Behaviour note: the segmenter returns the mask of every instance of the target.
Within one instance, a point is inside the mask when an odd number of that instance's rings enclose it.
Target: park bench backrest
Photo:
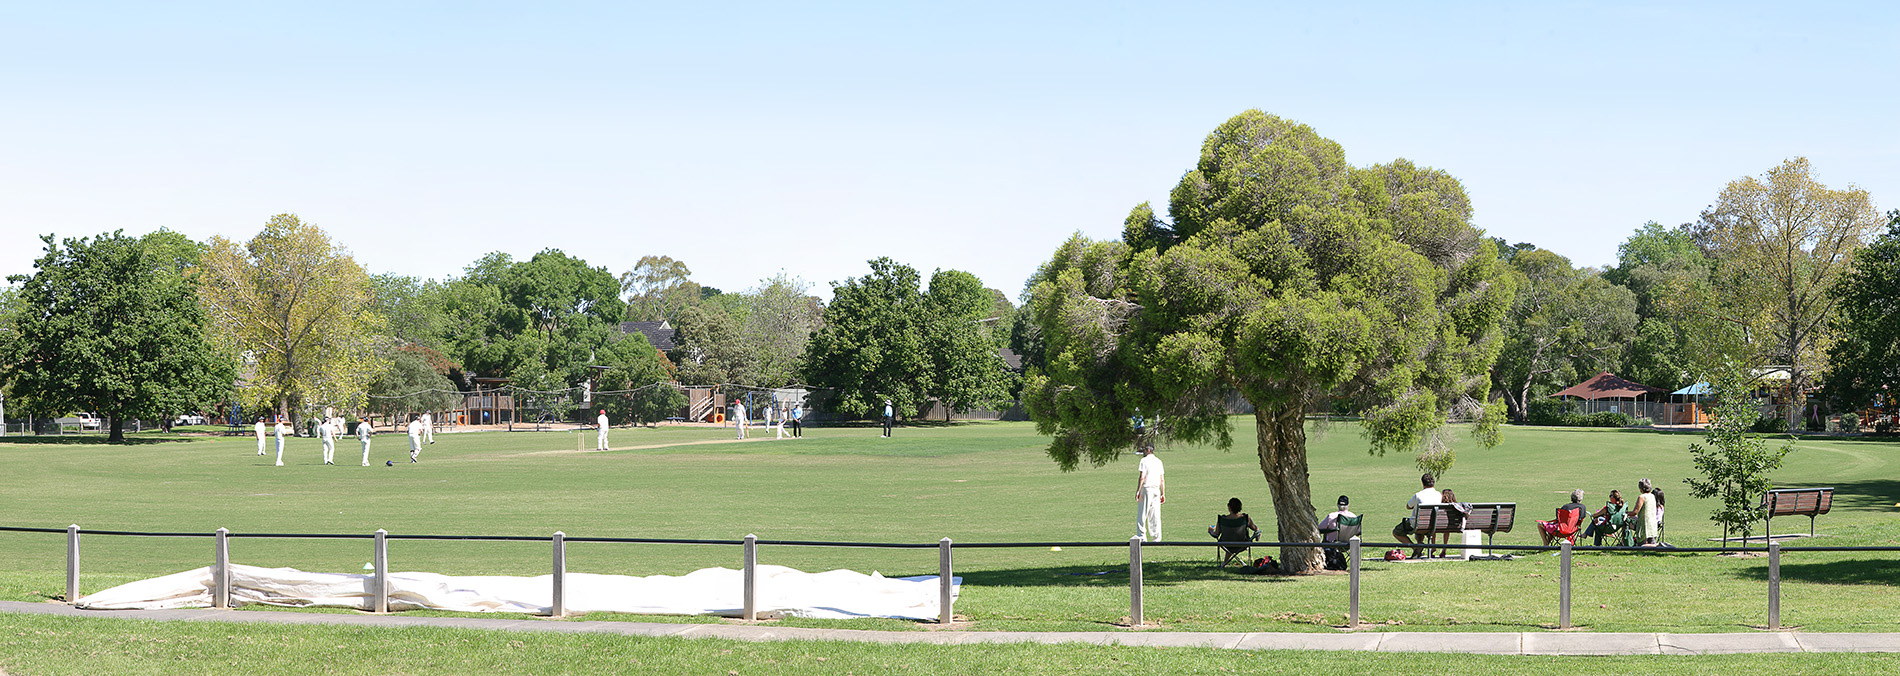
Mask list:
[[[1421,534],[1434,534],[1452,532],[1450,525],[1451,521],[1451,505],[1421,505],[1414,508],[1413,517],[1416,533]]]
[[[1800,515],[1814,516],[1829,513],[1833,491],[1832,486],[1823,488],[1777,489],[1765,492],[1762,498],[1762,505],[1770,517],[1777,516]]]
[[[1515,503],[1471,503],[1472,510],[1465,523],[1465,529],[1476,530],[1489,534],[1511,531],[1514,524],[1515,514]]]

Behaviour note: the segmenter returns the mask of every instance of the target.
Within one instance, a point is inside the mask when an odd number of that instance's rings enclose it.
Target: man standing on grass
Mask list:
[[[328,418],[319,422],[317,432],[322,447],[323,465],[333,465],[336,431],[334,418]]]
[[[356,431],[356,434],[361,444],[362,454],[362,466],[370,466],[369,456],[371,443],[371,439],[374,433],[373,427],[367,418],[359,421]]]
[[[1143,445],[1140,450],[1142,457],[1138,464],[1137,491],[1137,519],[1135,535],[1142,537],[1145,542],[1157,542],[1161,537],[1160,505],[1165,503],[1165,475],[1162,463],[1155,455],[1155,450],[1152,445]]]
[[[884,401],[882,428],[882,436],[889,439],[892,435],[892,431],[894,416],[894,410],[891,402],[887,397]]]
[[[266,430],[263,416],[257,418],[254,428],[257,445],[257,456],[266,456]]]
[[[746,414],[745,407],[736,399],[732,406],[732,418],[735,423],[737,439],[745,439]]]
[[[288,430],[287,426],[281,418],[275,423],[274,429],[276,452],[276,466],[284,466],[283,457],[285,443],[285,435]]]
[[[412,417],[406,429],[410,445],[410,454],[412,463],[417,463],[419,460],[421,441],[421,425],[419,417]]]
[[[425,442],[432,445],[435,441],[433,437],[433,418],[432,413],[426,412],[422,414],[423,437]]]
[[[802,404],[795,405],[791,413],[789,422],[792,426],[794,438],[802,438],[802,421],[803,413]]]
[[[596,419],[597,427],[597,446],[596,450],[603,451],[609,450],[610,446],[608,438],[608,431],[610,427],[610,421],[604,409],[601,409]]]

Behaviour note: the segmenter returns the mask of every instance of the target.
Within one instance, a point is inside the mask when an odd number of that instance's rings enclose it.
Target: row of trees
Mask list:
[[[1607,269],[1578,268],[1557,254],[1525,243],[1500,247],[1520,290],[1510,310],[1506,345],[1492,374],[1492,388],[1519,421],[1525,418],[1530,402],[1604,369],[1616,371],[1639,382],[1672,390],[1710,377],[1723,363],[1785,367],[1791,376],[1785,422],[1796,426],[1817,379],[1828,383],[1828,405],[1848,411],[1871,403],[1878,389],[1867,386],[1865,374],[1882,372],[1865,358],[1880,359],[1882,307],[1899,287],[1884,282],[1879,248],[1862,251],[1885,220],[1900,219],[1900,210],[1881,218],[1864,189],[1831,189],[1813,179],[1807,160],[1796,157],[1763,174],[1731,182],[1697,221],[1674,228],[1646,223],[1620,245],[1617,265]]]

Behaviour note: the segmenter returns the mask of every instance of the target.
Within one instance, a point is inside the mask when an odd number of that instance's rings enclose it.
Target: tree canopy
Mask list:
[[[1789,159],[1759,177],[1746,177],[1729,183],[1711,209],[1704,213],[1700,227],[1717,263],[1718,285],[1725,309],[1748,328],[1755,362],[1789,367],[1792,401],[1785,418],[1793,428],[1802,412],[1807,392],[1835,335],[1831,323],[1839,297],[1829,292],[1851,270],[1855,255],[1882,223],[1867,191],[1854,186],[1833,190],[1813,179],[1806,157]]]
[[[209,335],[209,323],[190,279],[199,263],[200,246],[175,232],[161,230],[138,239],[117,231],[91,238],[57,240],[51,235],[44,236],[45,254],[35,262],[38,273],[7,278],[22,285],[11,305],[8,339],[0,343],[0,376],[13,392],[24,397],[25,409],[58,416],[75,409],[98,412],[110,422],[109,441],[122,442],[125,419],[167,416],[212,408],[230,391],[236,371],[229,354],[216,349]]]
[[[1364,414],[1364,429],[1373,451],[1442,446],[1438,431],[1448,419],[1474,419],[1480,440],[1493,444],[1504,407],[1484,405],[1489,369],[1502,343],[1501,325],[1515,288],[1492,243],[1470,225],[1470,202],[1455,177],[1403,160],[1362,168],[1347,165],[1342,148],[1309,127],[1255,110],[1238,115],[1215,129],[1203,144],[1199,162],[1172,191],[1167,224],[1139,205],[1125,223],[1125,242],[1097,242],[1074,236],[1033,277],[1028,307],[1043,345],[1045,367],[1029,376],[1023,396],[1041,432],[1053,437],[1048,453],[1064,469],[1109,462],[1134,443],[1126,421],[1137,407],[1159,421],[1154,427],[1164,440],[1232,445],[1228,403],[1236,395],[1253,408],[1257,455],[1274,504],[1280,540],[1306,543],[1319,538],[1307,475],[1304,413],[1331,400],[1343,402]],[[1280,557],[1292,571],[1312,572],[1322,565],[1318,550],[1288,547]]]
[[[1833,328],[1839,338],[1829,349],[1825,390],[1831,403],[1839,409],[1852,410],[1878,403],[1887,404],[1879,399],[1900,393],[1900,209],[1888,212],[1888,229],[1870,245],[1856,254],[1856,266],[1836,283],[1830,292],[1840,311]]]
[[[1573,268],[1567,259],[1549,250],[1519,250],[1508,263],[1516,281],[1517,293],[1508,316],[1505,345],[1492,372],[1493,385],[1503,396],[1513,419],[1524,421],[1532,397],[1615,367],[1632,338],[1637,325],[1636,298],[1627,288],[1612,284],[1593,270]]]
[[[250,402],[263,403],[295,421],[308,406],[331,404],[347,409],[361,409],[371,380],[385,368],[371,338],[381,331],[382,318],[371,310],[372,287],[368,276],[343,247],[334,244],[323,230],[289,213],[270,217],[263,231],[242,245],[219,236],[212,238],[206,251],[200,295],[213,320],[214,335],[221,344],[248,357],[251,372],[241,390]]]

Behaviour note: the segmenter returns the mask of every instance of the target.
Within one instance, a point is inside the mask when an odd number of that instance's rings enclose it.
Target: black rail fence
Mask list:
[[[210,533],[85,530],[74,524],[64,529],[0,526],[0,532],[65,534],[67,538],[66,601],[79,602],[80,535],[131,537],[213,538],[214,542],[213,571],[213,607],[230,608],[229,538],[373,540],[373,612],[388,613],[388,540],[535,542],[552,544],[552,601],[549,616],[566,617],[566,543],[597,543],[734,546],[743,547],[743,619],[756,620],[757,547],[763,546],[939,550],[939,623],[953,622],[952,569],[953,549],[1064,548],[1127,548],[1129,553],[1130,624],[1143,625],[1143,549],[1159,547],[1245,547],[1268,548],[1295,547],[1343,550],[1348,565],[1347,626],[1359,627],[1360,579],[1363,548],[1408,548],[1416,545],[1401,543],[1366,543],[1355,537],[1346,542],[1169,541],[1147,542],[1136,536],[1127,541],[1069,542],[954,542],[948,536],[935,543],[900,543],[790,540],[762,540],[751,534],[740,540],[715,540],[668,538],[576,537],[558,531],[547,536],[393,534],[380,530],[370,533],[235,533],[222,528]],[[1570,629],[1572,558],[1574,552],[1708,553],[1735,551],[1717,547],[1656,547],[1549,545],[1501,545],[1477,543],[1433,545],[1433,549],[1559,552],[1557,625],[1561,629]],[[1766,547],[1768,557],[1766,629],[1780,630],[1780,561],[1782,552],[1900,552],[1900,546],[1784,546],[1771,540]]]

